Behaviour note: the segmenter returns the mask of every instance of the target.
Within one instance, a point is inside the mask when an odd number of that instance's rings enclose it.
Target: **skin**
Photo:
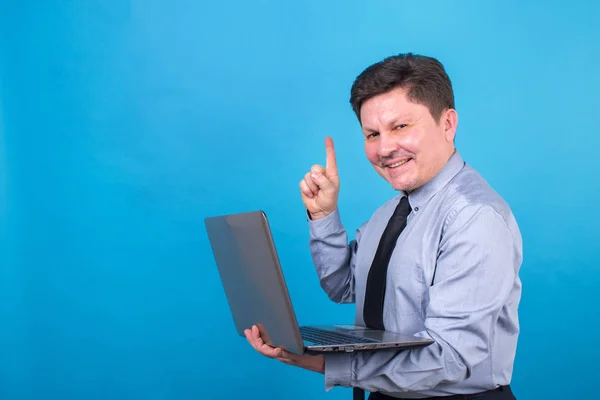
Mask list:
[[[378,174],[391,184],[394,189],[409,193],[430,181],[443,167],[455,151],[454,141],[458,118],[455,109],[445,110],[437,122],[425,105],[413,103],[407,98],[405,89],[399,88],[390,92],[371,98],[364,103],[360,113],[365,141],[364,145],[366,156]],[[397,162],[407,162],[399,167],[391,168]]]
[[[378,174],[395,189],[409,193],[427,183],[437,175],[455,151],[454,142],[458,119],[455,109],[446,109],[437,120],[432,116],[427,106],[410,101],[406,95],[407,89],[398,88],[391,91],[374,97],[364,102],[360,111],[361,126],[364,137],[364,147],[366,156]],[[333,141],[328,136],[325,140],[326,154],[326,166],[313,165],[299,184],[303,202],[313,220],[324,218],[337,208],[340,184]],[[244,331],[248,342],[261,354],[285,363],[324,374],[324,355],[298,355],[279,348],[272,347],[263,340],[266,333],[255,326]]]

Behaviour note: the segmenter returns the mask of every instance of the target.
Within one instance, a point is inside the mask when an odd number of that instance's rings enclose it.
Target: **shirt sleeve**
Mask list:
[[[371,392],[397,393],[429,390],[441,383],[457,383],[469,377],[473,367],[489,356],[497,318],[511,291],[522,260],[520,242],[516,240],[503,217],[490,206],[470,205],[461,210],[447,227],[440,244],[434,285],[429,288],[429,303],[425,311],[425,329],[415,336],[431,338],[436,342],[426,347],[401,351],[395,350],[382,350],[374,352],[359,352],[347,354],[326,354],[325,359],[325,384],[327,391],[335,386],[360,387]]]
[[[355,303],[354,276],[356,251],[359,243],[364,224],[356,231],[356,238],[349,242],[347,233],[341,222],[339,211],[337,209],[322,219],[309,221],[310,233],[310,249],[314,264],[322,287],[332,301],[339,303]]]

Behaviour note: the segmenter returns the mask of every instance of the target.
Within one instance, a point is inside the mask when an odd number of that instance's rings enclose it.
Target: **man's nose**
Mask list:
[[[388,157],[397,150],[397,145],[394,141],[390,136],[385,134],[381,134],[380,136],[379,147],[378,152],[380,157]]]

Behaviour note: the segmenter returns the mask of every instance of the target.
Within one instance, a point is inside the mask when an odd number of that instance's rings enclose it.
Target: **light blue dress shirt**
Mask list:
[[[508,205],[475,170],[465,163],[456,151],[438,175],[426,184],[408,195],[412,210],[392,255],[388,269],[383,319],[386,330],[430,338],[436,342],[423,348],[400,351],[392,350],[325,355],[325,386],[328,391],[334,386],[359,387],[371,392],[380,392],[400,398],[417,398],[479,392],[510,384],[519,333],[518,310],[521,294],[521,284],[518,274],[522,259],[522,241],[518,226]],[[381,236],[394,209],[404,193],[400,193],[374,212],[371,218],[357,230],[355,240],[349,241],[338,210],[319,220],[310,221],[310,248],[322,288],[333,301],[340,303],[356,303],[355,325],[363,325],[363,303],[368,272]]]

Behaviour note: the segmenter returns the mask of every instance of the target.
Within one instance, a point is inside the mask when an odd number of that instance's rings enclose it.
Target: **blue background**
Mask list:
[[[598,116],[600,85],[600,7],[597,2],[545,1],[543,6],[505,2],[302,1],[298,2],[264,1],[114,1],[0,2],[0,399],[153,399],[242,398],[258,392],[266,398],[348,399],[351,391],[339,388],[326,394],[322,376],[259,357],[235,331],[204,229],[204,216],[262,208],[269,215],[298,319],[303,323],[352,322],[353,306],[332,304],[319,287],[307,247],[308,234],[297,183],[312,164],[325,162],[324,137],[330,134],[335,140],[342,183],[340,205],[344,223],[352,231],[393,193],[365,161],[359,127],[348,103],[350,83],[366,66],[394,53],[411,51],[437,57],[444,63],[453,81],[460,120],[456,146],[512,206],[524,238],[522,329],[512,385],[519,399],[558,399],[583,397],[597,392],[600,283],[599,257]]]

